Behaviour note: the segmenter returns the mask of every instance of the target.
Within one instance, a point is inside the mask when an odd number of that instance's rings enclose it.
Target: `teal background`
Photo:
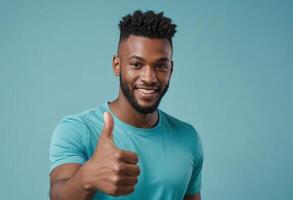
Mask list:
[[[202,199],[207,200],[292,200],[293,170],[293,127],[293,88],[292,35],[293,1],[236,0],[212,1],[113,1],[30,1],[0,0],[0,159],[0,199],[48,199],[49,183],[48,172],[49,168],[48,153],[50,139],[53,129],[63,116],[85,110],[116,97],[118,90],[118,79],[113,76],[111,65],[112,57],[116,49],[118,38],[118,22],[120,18],[138,8],[145,10],[149,9],[162,10],[178,24],[178,32],[174,39],[174,55],[175,67],[169,91],[161,104],[162,109],[194,125],[200,134],[203,142],[205,157],[203,176]]]

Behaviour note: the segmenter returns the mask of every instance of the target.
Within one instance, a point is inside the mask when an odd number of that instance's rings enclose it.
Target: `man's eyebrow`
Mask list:
[[[144,58],[139,56],[133,55],[134,56],[130,56],[127,60],[135,59],[143,61],[145,61],[145,59]],[[166,57],[163,57],[155,61],[158,62],[170,61],[170,59]]]
[[[130,56],[127,60],[135,59],[144,61],[145,59],[144,58],[139,56],[133,55],[134,56]]]
[[[170,59],[166,57],[164,57],[157,60],[157,62],[159,62],[170,61]]]

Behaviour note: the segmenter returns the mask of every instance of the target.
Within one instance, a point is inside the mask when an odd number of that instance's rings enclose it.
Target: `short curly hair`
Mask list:
[[[130,14],[129,14],[125,16],[121,18],[123,19],[119,22],[120,36],[119,43],[123,40],[128,38],[131,35],[141,36],[149,38],[152,38],[167,39],[170,43],[172,49],[172,38],[176,32],[176,29],[177,25],[172,23],[171,19],[167,17],[165,17],[163,12],[157,13],[153,11],[149,11],[143,12],[140,10],[135,10],[132,15]]]

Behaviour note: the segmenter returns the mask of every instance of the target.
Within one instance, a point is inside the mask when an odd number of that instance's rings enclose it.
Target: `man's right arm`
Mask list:
[[[138,165],[138,158],[135,152],[121,150],[116,147],[113,140],[113,132],[114,122],[110,113],[104,113],[104,127],[100,135],[98,143],[92,157],[82,165],[81,164],[71,163],[63,164],[53,169],[50,175],[50,184],[51,182],[50,195],[52,200],[61,200],[74,199],[85,200],[92,199],[96,191],[99,191],[109,195],[115,196],[126,195],[132,193],[137,182],[140,171]]]
[[[88,200],[93,198],[95,191],[93,190],[87,189],[86,190],[84,185],[83,184],[82,177],[81,172],[82,174],[82,165],[73,163],[68,163],[70,164],[64,164],[54,169],[50,175],[50,199],[53,200],[71,200],[73,199]]]

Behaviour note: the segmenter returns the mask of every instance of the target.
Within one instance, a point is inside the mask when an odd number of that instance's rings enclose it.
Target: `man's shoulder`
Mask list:
[[[200,136],[194,126],[187,122],[179,119],[175,117],[160,110],[163,115],[164,115],[164,119],[166,123],[166,127],[167,126],[170,128],[168,130],[175,135],[179,137],[176,137],[178,142],[182,141],[182,144],[188,144],[190,145],[186,145],[191,148],[193,152],[200,152],[198,151],[202,148],[201,145],[201,141]]]
[[[78,113],[70,114],[63,117],[59,123],[60,124],[67,123],[74,124],[80,126],[87,126],[91,124],[92,123],[98,123],[100,120],[101,122],[103,121],[102,114],[103,112],[101,108],[101,105],[94,107],[80,112]]]
[[[176,117],[161,110],[160,109],[160,113],[164,115],[165,120],[171,128],[185,130],[189,132],[192,132],[197,134],[196,130],[193,125]]]

